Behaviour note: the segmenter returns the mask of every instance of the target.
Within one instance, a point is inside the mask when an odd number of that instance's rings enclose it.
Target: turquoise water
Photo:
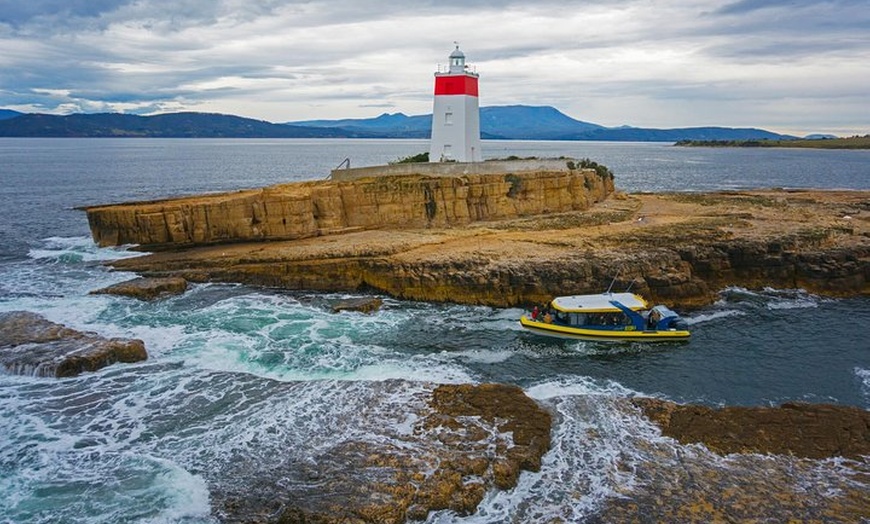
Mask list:
[[[870,326],[870,299],[833,300],[794,290],[723,289],[718,304],[686,314],[694,335],[689,343],[617,346],[539,338],[518,328],[520,310],[386,300],[377,314],[330,313],[330,304],[344,296],[213,284],[196,284],[184,295],[151,303],[87,292],[134,276],[106,270],[103,261],[135,255],[122,249],[98,249],[89,239],[82,205],[258,186],[290,180],[320,178],[347,155],[376,164],[419,152],[425,141],[329,141],[0,140],[3,208],[0,229],[0,311],[29,310],[76,329],[145,340],[150,360],[59,381],[0,374],[0,523],[214,522],[210,508],[216,492],[238,489],[223,479],[257,479],[277,459],[305,463],[349,439],[375,443],[406,442],[408,408],[439,383],[514,382],[556,414],[552,448],[540,473],[524,474],[516,490],[489,493],[477,514],[462,519],[445,511],[431,516],[429,522],[547,522],[556,516],[577,523],[594,517],[608,498],[646,489],[639,475],[646,464],[690,459],[735,478],[768,468],[788,471],[811,492],[824,493],[849,480],[836,461],[823,462],[807,472],[789,459],[766,460],[761,466],[733,462],[663,439],[648,422],[614,407],[622,399],[640,394],[711,405],[769,405],[797,399],[870,407],[870,350],[859,326]],[[497,143],[485,143],[495,155],[586,156],[610,166],[633,189],[698,189],[776,185],[870,189],[870,159],[865,152],[771,151],[686,150],[658,144]],[[729,158],[730,179],[722,173],[723,154]],[[751,172],[761,164],[767,171],[764,180]]]

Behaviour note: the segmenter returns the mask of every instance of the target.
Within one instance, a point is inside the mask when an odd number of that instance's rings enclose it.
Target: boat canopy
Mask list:
[[[592,313],[618,312],[622,310],[611,302],[616,302],[633,311],[644,310],[648,307],[647,302],[641,297],[632,293],[602,293],[604,294],[580,295],[566,296],[553,299],[552,304],[553,308],[561,312]]]

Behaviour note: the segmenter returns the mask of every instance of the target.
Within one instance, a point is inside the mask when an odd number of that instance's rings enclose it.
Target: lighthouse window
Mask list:
[[[453,123],[453,113],[451,112],[446,112],[445,115],[445,125],[452,125]]]

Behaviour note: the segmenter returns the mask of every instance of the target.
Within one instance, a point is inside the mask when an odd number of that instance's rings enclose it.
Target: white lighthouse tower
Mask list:
[[[464,53],[457,47],[450,55],[448,72],[435,72],[434,104],[430,151],[429,156],[430,162],[452,161],[463,162],[482,162],[480,131],[478,89],[478,75],[467,70]]]

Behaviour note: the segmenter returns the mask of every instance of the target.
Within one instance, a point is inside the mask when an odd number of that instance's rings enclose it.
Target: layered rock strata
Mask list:
[[[87,371],[94,371],[118,362],[130,363],[148,359],[143,341],[137,339],[105,338],[93,333],[83,333],[49,321],[38,314],[24,311],[0,313],[0,363],[9,373],[47,377],[71,377]]]
[[[447,176],[408,175],[364,178],[350,181],[318,181],[284,184],[261,189],[158,201],[85,207],[94,240],[101,246],[136,244],[150,250],[232,242],[297,239],[343,232],[378,229],[441,228],[467,225],[471,223],[587,209],[593,203],[602,200],[614,190],[612,176],[600,176],[592,169],[566,169],[561,170],[479,175]]]
[[[857,191],[753,191],[700,194],[646,194],[614,196],[585,210],[492,221],[459,228],[385,229],[278,242],[239,243],[160,253],[117,261],[115,267],[155,276],[178,275],[192,281],[236,282],[298,290],[339,291],[375,291],[403,299],[491,305],[501,307],[544,302],[555,295],[602,292],[615,276],[614,290],[629,287],[651,300],[680,306],[703,305],[715,300],[719,291],[727,286],[797,288],[829,296],[870,295],[870,193]]]

